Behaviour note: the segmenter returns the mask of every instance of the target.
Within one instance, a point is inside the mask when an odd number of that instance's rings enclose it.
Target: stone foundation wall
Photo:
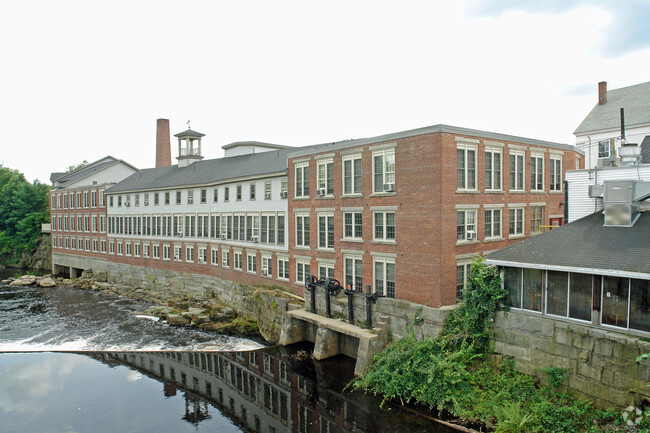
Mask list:
[[[235,309],[239,314],[254,318],[257,322],[262,336],[271,343],[276,343],[279,339],[286,310],[289,303],[294,303],[299,301],[270,290],[264,290],[211,276],[109,262],[107,275],[109,283],[116,283],[143,289],[152,292],[152,298],[163,300],[171,300],[176,298],[201,299],[215,299],[219,302]]]
[[[506,316],[500,312],[496,320],[495,353],[514,357],[517,369],[525,373],[542,376],[540,369],[551,366],[566,368],[570,374],[567,385],[572,395],[593,400],[595,405],[602,408],[615,407],[620,408],[639,403],[644,398],[650,398],[650,360],[635,363],[635,358],[642,354],[650,352],[650,340],[632,336],[602,328],[546,318],[524,313],[510,311]]]

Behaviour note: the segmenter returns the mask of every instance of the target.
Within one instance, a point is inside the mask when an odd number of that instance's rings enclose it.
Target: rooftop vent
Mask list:
[[[590,185],[589,192],[590,197],[602,197],[604,208],[604,225],[608,226],[631,227],[639,217],[640,213],[640,203],[650,197],[650,182],[646,182],[637,180],[606,180],[603,185]]]

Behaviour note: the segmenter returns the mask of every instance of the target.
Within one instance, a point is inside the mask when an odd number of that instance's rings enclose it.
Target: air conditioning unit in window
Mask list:
[[[383,191],[386,192],[394,192],[395,190],[395,183],[391,183],[393,182],[389,183],[385,183],[383,186]]]
[[[258,243],[259,241],[259,237],[257,236],[252,236],[250,240],[250,241],[254,243]]]
[[[220,237],[221,240],[226,240],[227,237],[226,234],[221,234]]]
[[[325,196],[326,194],[326,188],[317,188],[315,192],[316,196]]]
[[[265,269],[263,269],[261,273],[262,276],[268,276],[268,271]]]
[[[270,192],[266,192],[265,195],[265,199],[269,200],[270,198],[271,200],[271,194]]]
[[[125,205],[125,207],[130,207],[130,202],[126,202]]]
[[[467,240],[476,240],[477,238],[477,233],[474,231],[468,231],[467,234]]]
[[[280,196],[282,198],[287,198],[288,194],[289,193],[285,190],[286,191],[281,191]]]
[[[181,231],[179,231],[177,235],[179,237],[183,237],[183,232]]]

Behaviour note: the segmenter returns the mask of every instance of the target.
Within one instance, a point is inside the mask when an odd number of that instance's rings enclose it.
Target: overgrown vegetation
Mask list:
[[[23,174],[16,170],[0,166],[0,255],[6,263],[18,263],[22,253],[32,253],[35,249],[37,241],[41,235],[41,224],[49,221],[49,186],[35,181],[31,183],[27,182]]]
[[[398,400],[404,403],[419,404],[445,411],[462,423],[487,427],[499,432],[562,432],[607,431],[607,424],[622,423],[621,413],[617,412],[604,412],[593,408],[588,401],[576,400],[558,389],[568,375],[567,370],[555,367],[543,369],[548,379],[541,384],[532,376],[516,372],[513,359],[507,358],[499,363],[491,359],[491,325],[506,296],[496,269],[486,267],[481,258],[473,263],[461,306],[451,312],[442,332],[437,338],[420,340],[415,337],[412,323],[407,336],[390,344],[376,357],[366,374],[352,383],[352,387],[383,396],[384,401]]]

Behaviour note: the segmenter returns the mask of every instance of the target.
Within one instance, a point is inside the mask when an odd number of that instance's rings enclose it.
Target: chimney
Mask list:
[[[157,119],[156,144],[156,163],[155,167],[171,166],[171,153],[170,136],[169,119]]]
[[[606,80],[598,83],[598,105],[604,105],[607,101],[607,84]]]

